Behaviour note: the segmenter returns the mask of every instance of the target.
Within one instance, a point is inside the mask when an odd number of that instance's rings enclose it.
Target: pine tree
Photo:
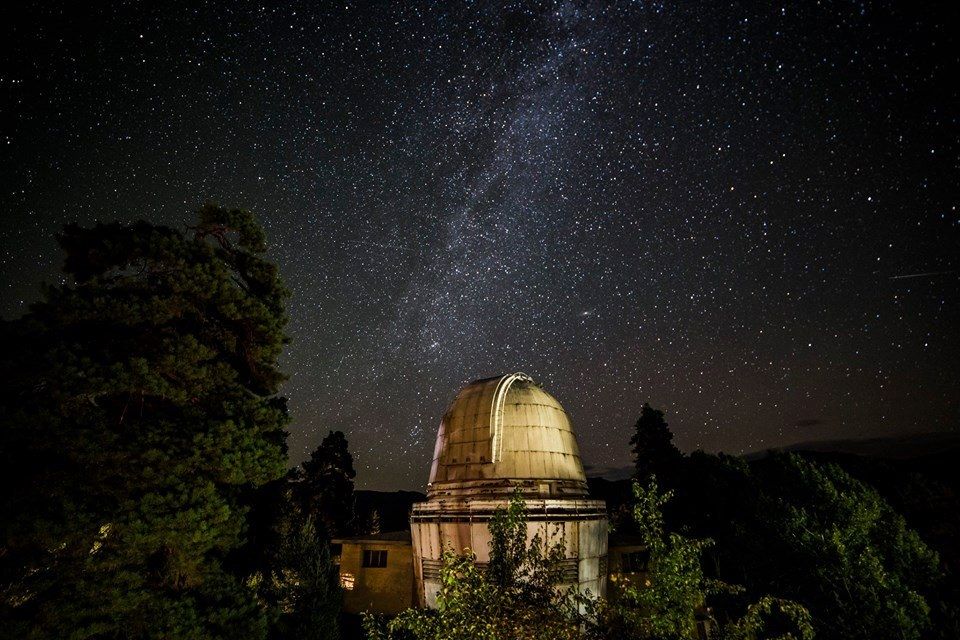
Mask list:
[[[368,523],[366,527],[366,533],[373,535],[381,533],[381,520],[379,510],[373,509],[370,513]]]
[[[339,535],[347,533],[351,528],[354,517],[353,479],[356,475],[345,435],[339,431],[330,431],[308,460],[302,464],[303,469],[298,491],[303,508],[328,535]]]
[[[236,571],[230,554],[243,542],[248,499],[254,488],[284,475],[286,402],[275,394],[284,377],[276,364],[285,343],[286,293],[274,265],[265,259],[265,235],[250,213],[207,205],[188,232],[144,222],[101,224],[89,230],[70,225],[58,240],[66,253],[66,285],[47,287],[42,298],[23,318],[3,324],[0,405],[0,464],[4,485],[0,506],[0,581],[5,632],[23,638],[262,638],[268,623],[252,589]]]
[[[664,418],[663,412],[652,408],[647,402],[642,407],[641,415],[635,426],[635,432],[630,441],[635,464],[635,478],[644,482],[653,474],[664,476],[669,476],[673,465],[679,462],[682,456],[680,452],[672,442],[673,437]]]

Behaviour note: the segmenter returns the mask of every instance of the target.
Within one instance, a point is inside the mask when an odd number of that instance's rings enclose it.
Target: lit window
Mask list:
[[[382,568],[387,566],[387,550],[363,550],[362,568]]]
[[[349,573],[340,573],[340,584],[343,589],[347,591],[352,591],[354,587],[354,583],[355,579],[353,574]]]

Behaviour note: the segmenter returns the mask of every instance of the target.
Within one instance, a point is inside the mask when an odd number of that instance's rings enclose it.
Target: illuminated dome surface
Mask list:
[[[525,483],[511,483],[512,480],[548,482],[546,490],[552,494],[583,495],[586,491],[586,481],[575,436],[568,416],[558,401],[523,373],[517,373],[472,382],[461,391],[445,413],[439,429],[430,477],[430,492],[473,490],[483,493]]]

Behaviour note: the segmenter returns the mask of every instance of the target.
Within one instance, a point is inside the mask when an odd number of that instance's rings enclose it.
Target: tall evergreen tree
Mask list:
[[[330,431],[308,460],[302,464],[303,469],[298,491],[304,510],[330,535],[341,535],[349,532],[353,525],[354,515],[353,479],[356,475],[345,435],[339,431]]]
[[[672,466],[680,461],[681,453],[672,442],[673,435],[669,429],[662,411],[653,408],[647,403],[643,403],[641,415],[635,426],[635,432],[630,441],[635,464],[635,478],[645,482],[651,475],[668,476],[672,470]]]
[[[340,636],[338,621],[342,599],[342,592],[339,585],[339,568],[332,559],[327,537],[304,511],[294,494],[300,477],[295,470],[290,470],[285,478],[266,484],[255,492],[256,502],[250,514],[250,529],[245,547],[238,552],[248,567],[248,583],[256,589],[271,623],[268,638],[272,640],[303,639],[334,640]]]
[[[285,427],[288,421],[285,399],[275,395],[284,377],[276,364],[286,340],[285,290],[275,265],[265,259],[265,235],[250,213],[208,205],[200,211],[198,223],[187,232],[145,222],[102,224],[88,230],[70,225],[59,239],[66,254],[66,284],[46,288],[42,299],[21,319],[3,324],[0,405],[0,464],[4,487],[0,501],[0,579],[4,631],[19,638],[259,638],[265,636],[267,620],[253,590],[236,571],[230,554],[243,542],[248,497],[255,487],[282,476],[285,470]]]

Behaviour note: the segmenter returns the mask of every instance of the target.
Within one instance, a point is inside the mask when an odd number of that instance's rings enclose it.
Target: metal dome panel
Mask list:
[[[576,440],[570,420],[560,403],[525,374],[516,373],[477,381],[466,386],[451,404],[443,418],[438,433],[430,479],[430,492],[503,492],[513,486],[534,486],[537,491],[552,493],[581,494],[585,492],[586,482]]]

